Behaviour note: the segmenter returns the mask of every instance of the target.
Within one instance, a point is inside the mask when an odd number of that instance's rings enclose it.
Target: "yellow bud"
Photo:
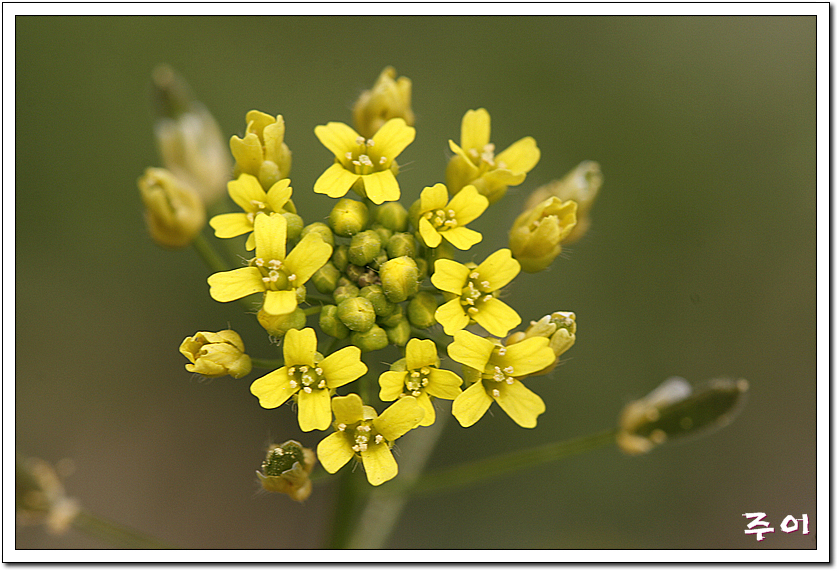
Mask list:
[[[138,185],[144,205],[146,221],[152,238],[161,246],[176,248],[187,246],[202,229],[206,221],[204,205],[196,191],[186,183],[178,179],[169,170],[158,168],[148,168],[143,176],[138,179]]]
[[[336,235],[350,237],[364,230],[369,220],[369,211],[367,207],[364,203],[350,199],[343,198],[336,203],[329,215],[329,225]]]
[[[555,312],[541,318],[537,321],[532,321],[529,327],[523,332],[515,332],[506,339],[505,345],[509,346],[532,337],[544,337],[549,339],[549,348],[553,351],[556,358],[552,364],[543,369],[533,373],[527,376],[534,376],[547,374],[551,372],[559,362],[559,357],[574,345],[576,337],[576,329],[575,314],[571,312]]]
[[[355,127],[359,134],[368,138],[372,137],[384,123],[393,118],[403,118],[409,127],[414,124],[414,114],[411,108],[411,80],[405,77],[396,78],[396,70],[389,65],[381,73],[372,89],[364,91],[356,102],[353,108],[353,119]]]
[[[237,379],[245,376],[251,372],[251,359],[245,352],[245,348],[240,336],[234,330],[224,330],[216,333],[210,332],[197,332],[194,337],[187,337],[180,346],[180,352],[193,363],[185,366],[187,371],[197,373],[207,377],[218,377],[229,375]]]
[[[263,188],[267,190],[278,181],[288,177],[291,169],[291,153],[284,141],[285,125],[282,115],[272,116],[256,110],[252,110],[246,114],[247,125],[244,137],[233,136],[230,141],[230,149],[236,161],[235,178],[242,173],[250,174],[258,178]]]
[[[260,309],[257,315],[257,319],[264,329],[272,336],[278,338],[284,336],[287,331],[291,329],[304,329],[306,322],[306,316],[302,309],[298,307],[290,313],[277,315],[266,313],[264,309]]]
[[[576,202],[563,202],[555,197],[551,197],[519,215],[513,224],[510,234],[509,244],[514,256],[521,264],[522,270],[532,273],[546,269],[561,251],[561,243],[569,235],[576,223]]]
[[[419,288],[419,271],[416,263],[413,259],[406,256],[402,256],[397,258],[392,259],[381,265],[380,270],[381,285],[387,298],[392,302],[397,303],[404,301],[416,293]]]
[[[257,475],[263,488],[268,491],[288,494],[294,501],[303,502],[311,495],[312,485],[309,476],[316,462],[316,456],[313,450],[304,447],[297,441],[290,440],[280,445],[274,444],[270,446],[262,466],[262,472],[257,471]]]

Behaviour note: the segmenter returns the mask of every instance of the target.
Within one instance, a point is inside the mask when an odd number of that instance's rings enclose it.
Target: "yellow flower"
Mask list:
[[[509,244],[514,256],[521,264],[523,270],[532,273],[546,269],[561,252],[561,245],[576,225],[577,204],[572,201],[563,202],[558,197],[551,197],[519,215],[514,222],[509,235]]]
[[[274,315],[281,315],[293,312],[297,306],[297,292],[314,273],[328,261],[333,248],[323,241],[318,233],[307,233],[286,257],[286,240],[287,222],[282,215],[275,213],[268,215],[259,213],[256,218],[254,228],[256,257],[250,261],[247,267],[213,274],[208,279],[211,297],[220,302],[230,302],[258,292],[265,292],[263,312]]]
[[[406,77],[396,78],[396,70],[391,66],[387,66],[381,73],[372,89],[363,91],[353,107],[353,122],[359,133],[366,137],[371,136],[389,119],[401,117],[411,127],[414,123],[414,114],[411,108],[411,93],[412,81]]]
[[[229,375],[237,379],[247,375],[251,370],[251,359],[245,352],[245,348],[241,337],[234,330],[224,330],[216,333],[210,332],[197,332],[194,337],[186,337],[178,350],[193,363],[185,365],[187,371],[197,373],[207,377],[218,377]]]
[[[394,160],[415,138],[415,129],[408,126],[402,118],[388,120],[370,139],[366,139],[344,123],[333,122],[315,127],[315,133],[322,144],[335,154],[335,163],[324,172],[315,183],[314,188],[315,193],[325,194],[332,198],[343,197],[351,187],[360,195],[367,197],[376,204],[398,200],[400,196],[400,189],[392,167],[398,168]]]
[[[505,336],[509,330],[521,323],[521,319],[515,311],[496,297],[496,292],[510,282],[520,272],[520,264],[512,258],[510,250],[502,249],[490,255],[482,264],[472,268],[452,260],[442,259],[436,261],[431,281],[438,289],[456,296],[439,307],[435,313],[436,320],[442,325],[446,334],[451,335],[473,322],[477,323],[493,335],[500,337]]]
[[[410,430],[418,426],[425,412],[414,397],[405,397],[394,403],[378,416],[372,407],[364,406],[360,397],[354,393],[343,397],[332,398],[332,407],[335,418],[334,426],[336,431],[320,442],[317,448],[317,456],[324,468],[330,473],[335,473],[354,457],[359,456],[371,485],[377,486],[395,477],[398,472],[398,467],[390,449],[394,441]]]
[[[277,182],[288,177],[291,167],[291,153],[284,141],[285,127],[283,116],[278,114],[275,118],[260,111],[252,110],[246,114],[247,127],[244,138],[233,136],[230,141],[230,149],[236,161],[235,175],[246,173],[257,177],[264,189],[270,188]]]
[[[205,209],[199,195],[189,184],[178,178],[168,170],[159,168],[148,168],[138,182],[142,200],[146,208],[145,217],[149,231],[153,239],[161,246],[175,248],[187,246],[200,232],[206,221]]]
[[[504,346],[498,342],[482,338],[467,331],[460,331],[454,334],[454,341],[448,348],[448,356],[479,374],[479,379],[455,399],[452,408],[452,413],[462,426],[467,427],[473,425],[486,413],[493,400],[519,425],[526,428],[532,428],[536,426],[538,416],[545,411],[545,405],[540,397],[525,387],[519,378],[543,369],[555,360],[554,352],[548,347],[548,340],[543,337],[534,337],[509,346]]]
[[[246,212],[221,214],[214,217],[210,220],[210,224],[215,230],[215,235],[220,238],[231,238],[253,231],[255,217],[260,212],[269,213],[274,212],[281,213],[287,210],[293,212],[293,206],[289,201],[292,191],[289,179],[284,179],[274,184],[266,194],[257,178],[248,174],[241,174],[238,179],[227,182],[229,196]],[[255,236],[251,233],[246,242],[246,250],[253,250],[255,246]]]
[[[259,398],[260,405],[269,410],[284,404],[290,397],[295,396],[298,407],[298,420],[302,431],[323,430],[328,428],[332,418],[330,398],[335,389],[351,382],[366,373],[368,367],[360,360],[361,350],[353,346],[346,347],[324,358],[317,351],[317,341],[315,332],[311,327],[301,330],[289,330],[284,340],[284,366],[254,381],[250,388],[252,394]]]
[[[420,197],[418,229],[423,242],[430,248],[438,247],[443,237],[459,250],[467,250],[482,240],[480,233],[464,226],[481,215],[489,205],[489,201],[471,185],[465,187],[449,201],[447,187],[443,184],[439,183],[423,190]]]
[[[557,311],[551,314],[546,315],[537,321],[532,321],[526,331],[513,333],[505,340],[505,344],[509,346],[532,337],[543,337],[549,339],[549,346],[555,356],[555,361],[544,369],[532,373],[532,375],[542,375],[550,373],[559,362],[559,357],[574,345],[576,338],[576,317],[574,312]]]
[[[527,173],[537,164],[540,158],[540,152],[533,137],[524,137],[499,154],[495,155],[495,146],[490,141],[491,125],[489,112],[482,108],[477,110],[469,110],[463,118],[461,126],[461,142],[460,146],[449,140],[449,146],[455,154],[449,162],[446,172],[447,187],[453,192],[459,192],[465,185],[472,184],[493,204],[505,194],[507,187],[517,185],[524,181]]]
[[[383,401],[390,401],[409,396],[415,397],[424,411],[424,417],[420,425],[429,426],[435,422],[435,412],[430,396],[451,400],[455,398],[461,393],[462,378],[452,372],[438,368],[440,363],[434,341],[413,338],[407,343],[405,358],[394,364],[391,371],[382,373],[378,380],[381,387],[379,398]]]

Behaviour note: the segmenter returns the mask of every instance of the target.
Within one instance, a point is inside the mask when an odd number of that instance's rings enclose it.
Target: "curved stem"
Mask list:
[[[82,509],[73,521],[72,525],[78,530],[101,539],[116,548],[133,549],[174,549],[175,547],[159,540],[118,523],[102,518]]]
[[[199,233],[192,241],[192,245],[196,251],[213,272],[220,272],[229,270],[230,266],[206,238],[203,233]]]

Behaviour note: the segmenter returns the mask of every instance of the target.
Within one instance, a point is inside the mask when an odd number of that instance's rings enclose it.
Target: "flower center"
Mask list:
[[[310,393],[316,389],[326,389],[327,385],[322,368],[315,366],[300,365],[287,368],[287,372],[289,379],[289,383],[292,388],[297,388],[303,392]]]
[[[429,383],[430,368],[426,367],[410,371],[405,380],[405,391],[402,395],[408,395],[416,397],[420,396],[421,392],[425,389]]]
[[[383,165],[387,164],[387,158],[378,154],[372,150],[375,144],[374,139],[365,139],[359,136],[356,140],[356,149],[345,152],[345,159],[344,164],[348,170],[353,170],[357,174],[362,175],[369,174],[376,171],[383,170]]]
[[[439,231],[457,227],[456,213],[450,209],[446,210],[440,209],[425,212],[422,216],[426,219]]]
[[[493,383],[505,383],[509,385],[513,384],[515,380],[513,375],[515,374],[513,366],[501,367],[495,364],[492,369],[487,369],[483,374],[484,380],[489,381],[490,385]],[[494,398],[500,397],[500,392],[498,388],[491,388],[490,392]],[[505,348],[500,348],[498,353],[502,355],[505,353]],[[504,349],[503,353],[500,352],[501,349]]]
[[[258,257],[250,260],[250,265],[258,268],[262,276],[262,280],[267,290],[273,290],[277,291],[289,289],[289,286],[293,287],[297,276],[293,273],[290,273],[281,260],[273,259],[266,260]]]
[[[267,203],[261,201],[255,200],[251,200],[251,209],[246,215],[248,221],[253,225],[256,215],[261,212],[268,214],[273,212]]]
[[[464,307],[467,313],[472,316],[478,313],[482,304],[491,300],[494,296],[494,291],[490,290],[491,284],[485,280],[481,280],[479,273],[475,271],[470,274],[467,282],[462,291],[460,302]]]
[[[337,426],[338,431],[347,432],[347,436],[355,443],[351,447],[354,452],[359,453],[366,451],[371,444],[379,444],[384,442],[384,438],[374,427],[371,421],[362,421],[353,427],[347,427],[344,423]]]

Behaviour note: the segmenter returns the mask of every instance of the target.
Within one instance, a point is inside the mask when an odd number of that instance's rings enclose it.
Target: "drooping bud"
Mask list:
[[[319,319],[319,324],[322,331],[327,334],[338,339],[344,339],[349,336],[350,331],[339,319],[337,315],[337,307],[334,305],[326,305],[321,308]]]
[[[155,168],[148,168],[143,176],[138,179],[138,185],[145,208],[145,217],[149,231],[153,239],[161,246],[175,248],[185,247],[198,235],[206,221],[204,205],[196,191],[190,186],[165,169]]]
[[[284,336],[287,331],[291,329],[303,329],[306,324],[306,316],[302,309],[298,307],[293,311],[286,314],[276,315],[267,313],[261,308],[257,314],[257,319],[262,326],[270,336],[277,338]]]
[[[375,323],[376,315],[372,304],[365,298],[359,296],[345,299],[338,304],[337,309],[337,315],[341,322],[345,324],[350,330],[360,332],[368,331]]]
[[[369,220],[369,211],[367,207],[363,202],[357,201],[351,199],[343,198],[338,201],[332,210],[329,215],[329,225],[335,234],[341,236],[350,237],[364,230]]]
[[[420,292],[408,303],[407,314],[410,323],[414,326],[423,329],[433,326],[436,322],[434,315],[439,305],[435,296],[429,292]]]
[[[387,334],[382,328],[377,325],[373,325],[370,329],[364,332],[352,332],[350,336],[350,342],[354,345],[358,347],[364,352],[374,351],[386,347],[389,343]]]
[[[316,462],[316,456],[313,450],[304,447],[297,441],[290,440],[280,445],[271,445],[262,466],[262,471],[257,471],[257,475],[263,488],[268,491],[288,494],[295,501],[302,502],[310,496],[312,489],[312,484],[309,476]]]
[[[234,330],[224,330],[216,333],[210,332],[198,332],[192,337],[185,338],[178,350],[192,362],[184,367],[187,371],[197,373],[207,377],[218,377],[229,375],[237,379],[245,376],[251,372],[251,359],[246,353],[241,337]]]
[[[258,178],[263,188],[267,190],[280,180],[288,178],[291,168],[291,153],[284,141],[285,125],[282,115],[272,116],[256,110],[252,110],[246,114],[247,127],[244,138],[233,136],[230,141],[230,149],[236,161],[236,166],[234,172],[235,177],[242,173],[250,174]]]
[[[301,240],[308,234],[313,232],[318,234],[323,241],[334,248],[335,244],[333,234],[329,226],[321,222],[315,222],[304,227],[300,235]]]
[[[617,444],[625,452],[633,455],[645,453],[667,440],[706,432],[729,424],[744,404],[744,396],[748,389],[747,380],[715,379],[693,389],[685,379],[673,376],[643,398],[632,402],[625,406],[620,416]]]
[[[402,118],[411,127],[414,123],[414,114],[411,107],[411,80],[406,77],[396,78],[396,70],[389,65],[381,73],[372,89],[363,91],[353,107],[353,122],[358,133],[367,138],[371,137],[389,120],[395,118]]]
[[[394,232],[403,232],[407,230],[408,216],[407,211],[401,203],[395,201],[385,203],[379,206],[375,212],[375,221],[382,226]]]
[[[402,256],[390,260],[380,266],[380,271],[381,285],[388,299],[394,303],[398,303],[404,301],[416,293],[419,288],[419,272],[416,263],[413,259],[406,256]]]
[[[509,245],[515,258],[521,263],[522,270],[532,273],[546,269],[561,251],[561,244],[568,236],[576,224],[576,202],[564,202],[555,197],[551,197],[518,216],[510,231]]]
[[[356,234],[352,237],[348,252],[349,262],[355,265],[363,267],[373,261],[380,252],[382,243],[378,233],[373,230],[367,230]]]

